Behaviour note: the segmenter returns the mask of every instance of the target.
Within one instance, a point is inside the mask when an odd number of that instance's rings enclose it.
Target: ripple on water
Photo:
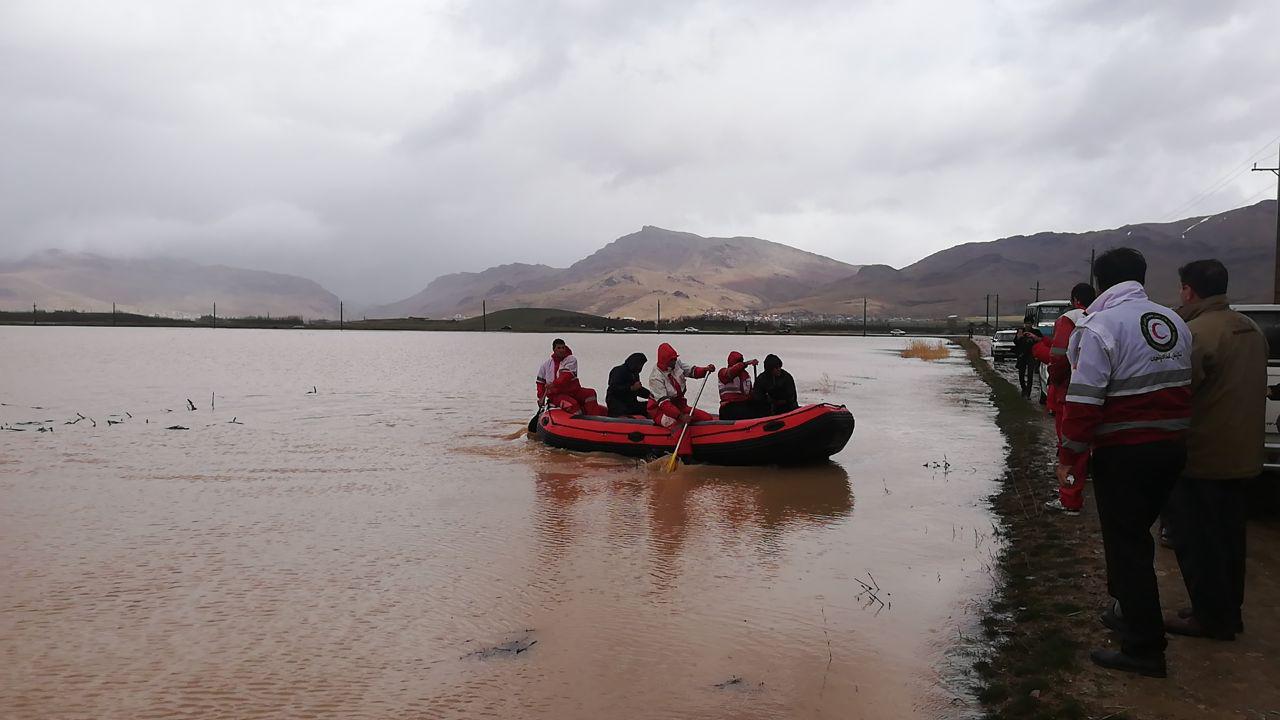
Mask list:
[[[855,710],[868,718],[928,717],[947,699],[938,638],[955,636],[954,619],[988,582],[977,566],[992,551],[937,529],[987,527],[980,501],[990,492],[1000,445],[983,393],[963,385],[964,367],[901,361],[891,341],[832,338],[682,338],[687,356],[721,358],[729,341],[751,355],[780,349],[807,393],[849,405],[859,417],[854,440],[834,465],[801,469],[688,467],[662,475],[635,461],[601,454],[559,452],[519,436],[531,404],[526,371],[511,372],[512,358],[543,358],[542,336],[114,331],[19,334],[0,328],[33,394],[19,410],[0,406],[2,422],[91,413],[99,422],[0,436],[0,611],[6,681],[0,685],[0,705],[17,717],[441,717],[838,717]],[[591,383],[644,339],[585,335],[573,339]],[[892,610],[867,608],[858,583],[870,570],[893,601]],[[473,654],[519,640],[526,630],[538,642],[518,653]],[[944,456],[961,471],[940,476],[920,463]],[[216,389],[218,409],[180,410]],[[123,407],[136,417],[108,428],[103,419]],[[190,432],[164,432],[179,419]]]

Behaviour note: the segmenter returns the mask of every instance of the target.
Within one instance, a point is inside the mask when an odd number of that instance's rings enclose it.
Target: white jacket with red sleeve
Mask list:
[[[1118,284],[1099,295],[1071,336],[1067,355],[1072,371],[1063,409],[1062,442],[1058,459],[1064,464],[1073,464],[1092,447],[1136,444],[1181,438],[1191,424],[1191,333],[1182,319],[1173,311],[1149,300],[1141,283],[1131,281]]]
[[[575,355],[570,354],[561,360],[551,357],[540,366],[536,378],[537,397],[540,403],[546,396],[575,391],[580,385],[578,381],[578,363]]]

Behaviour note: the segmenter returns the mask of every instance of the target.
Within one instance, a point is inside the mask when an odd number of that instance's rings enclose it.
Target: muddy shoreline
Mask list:
[[[1008,461],[999,492],[992,498],[993,511],[1002,519],[1005,543],[998,557],[1000,584],[981,622],[985,639],[993,645],[993,652],[973,665],[980,682],[973,690],[992,718],[1048,717],[1081,718],[1099,716],[1071,692],[1063,692],[1064,676],[1078,671],[1081,659],[1081,640],[1071,632],[1078,618],[1089,614],[1080,599],[1081,569],[1068,534],[1046,524],[1041,505],[1047,493],[1053,438],[1040,408],[1027,402],[1017,390],[983,359],[976,343],[960,341],[973,368],[990,387],[997,414],[996,421],[1008,444]]]
[[[1280,676],[1280,608],[1276,599],[1280,592],[1280,524],[1272,507],[1250,520],[1249,561],[1245,613],[1249,633],[1231,644],[1170,636],[1168,680],[1141,678],[1097,669],[1086,659],[1089,648],[1109,645],[1114,640],[1097,619],[1107,597],[1101,536],[1091,490],[1087,487],[1085,511],[1078,517],[1058,515],[1042,508],[1056,486],[1053,478],[1054,442],[1052,422],[1041,407],[1023,398],[1014,384],[984,359],[976,343],[961,341],[974,371],[989,385],[998,425],[1008,444],[1007,466],[991,506],[1002,522],[1005,543],[997,561],[999,585],[981,621],[987,652],[976,652],[974,692],[990,718],[1086,718],[1111,720],[1149,718],[1280,718],[1280,693],[1274,679]],[[1188,604],[1173,551],[1158,547],[1156,565],[1163,607],[1168,611]],[[1263,494],[1274,495],[1273,479],[1262,478]]]

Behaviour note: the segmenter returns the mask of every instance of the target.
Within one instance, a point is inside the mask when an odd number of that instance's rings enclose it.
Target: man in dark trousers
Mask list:
[[[793,377],[782,368],[782,360],[777,356],[769,353],[763,361],[765,372],[758,377],[752,391],[753,397],[769,416],[793,411],[798,408],[797,393]]]
[[[1103,623],[1120,634],[1120,649],[1094,649],[1089,657],[1099,666],[1156,677],[1166,677],[1166,641],[1154,565],[1154,543],[1150,531],[1186,461],[1186,434],[1191,422],[1191,332],[1174,311],[1150,301],[1145,292],[1146,260],[1131,247],[1108,250],[1096,259],[1093,270],[1100,293],[1076,326],[1067,350],[1073,370],[1063,408],[1062,438],[1057,472],[1060,486],[1076,475],[1081,457],[1092,450],[1095,493],[1104,546],[1109,591],[1123,613],[1112,608],[1102,615]]]
[[[1024,320],[1023,326],[1019,328],[1015,336],[1014,342],[1016,357],[1016,366],[1018,370],[1021,389],[1024,397],[1030,397],[1034,386],[1034,382],[1038,375],[1039,363],[1033,355],[1033,349],[1043,336],[1034,326],[1030,317]]]
[[[616,417],[635,415],[647,416],[647,399],[652,395],[640,380],[640,374],[648,358],[642,353],[633,353],[621,364],[610,370],[606,399],[609,416]]]
[[[1218,260],[1198,260],[1180,268],[1182,306],[1177,310],[1193,332],[1191,424],[1187,437],[1187,464],[1169,501],[1177,557],[1192,606],[1166,619],[1166,630],[1175,634],[1231,641],[1243,628],[1241,612],[1244,590],[1246,536],[1244,483],[1262,472],[1267,381],[1268,342],[1253,320],[1229,308],[1227,297],[1228,271]]]

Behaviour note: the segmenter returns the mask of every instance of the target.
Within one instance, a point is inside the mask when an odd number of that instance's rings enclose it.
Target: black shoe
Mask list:
[[[1138,674],[1149,677],[1162,678],[1167,677],[1167,667],[1163,653],[1150,656],[1137,656],[1127,654],[1121,651],[1106,649],[1093,649],[1090,654],[1091,661],[1097,665],[1105,668]]]
[[[1230,630],[1224,630],[1207,627],[1194,616],[1182,617],[1178,615],[1165,617],[1164,626],[1166,631],[1172,634],[1190,637],[1206,638],[1221,641],[1235,641],[1235,632]]]
[[[1177,611],[1177,618],[1186,619],[1192,617],[1194,613],[1192,607],[1183,607]],[[1244,630],[1244,626],[1242,620],[1237,621],[1234,633],[1239,634],[1243,634]]]
[[[1113,602],[1100,616],[1100,620],[1103,625],[1109,629],[1122,635],[1128,631],[1128,627],[1126,622],[1117,610],[1117,604]]]

